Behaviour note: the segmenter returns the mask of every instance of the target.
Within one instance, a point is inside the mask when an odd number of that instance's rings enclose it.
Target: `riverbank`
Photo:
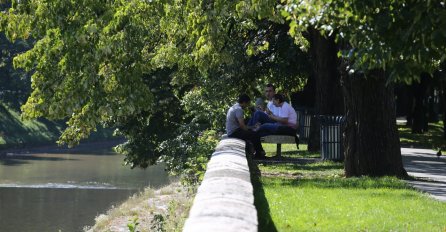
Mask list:
[[[55,144],[62,132],[66,127],[65,121],[51,121],[43,118],[30,120],[22,120],[20,113],[17,109],[13,109],[0,102],[0,154],[3,150],[12,149],[30,148],[49,145],[55,145]],[[97,132],[93,132],[89,138],[84,142],[89,142],[113,139],[113,129],[108,129],[98,128]]]
[[[134,195],[118,206],[111,208],[106,214],[102,214],[96,217],[94,226],[90,227],[85,227],[84,231],[92,232],[101,231],[109,231],[113,232],[122,231],[181,231],[190,209],[195,193],[195,189],[183,187],[179,182],[174,182],[166,186],[156,190],[151,188],[146,188],[144,191]]]

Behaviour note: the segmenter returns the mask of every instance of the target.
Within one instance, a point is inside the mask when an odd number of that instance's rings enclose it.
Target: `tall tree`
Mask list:
[[[23,108],[28,117],[48,116],[54,118],[69,117],[69,127],[62,137],[62,141],[75,142],[87,135],[99,123],[131,123],[133,119],[154,123],[154,110],[159,102],[148,81],[159,70],[174,70],[165,78],[172,83],[181,83],[181,79],[188,80],[188,74],[200,81],[200,88],[189,87],[186,93],[212,93],[212,83],[222,77],[240,84],[236,88],[248,90],[256,88],[251,84],[236,80],[250,76],[232,75],[239,70],[247,75],[251,61],[261,57],[255,63],[261,67],[277,56],[269,53],[270,44],[269,27],[263,27],[264,19],[277,24],[289,23],[289,32],[294,41],[305,50],[309,43],[302,35],[311,27],[327,38],[334,36],[341,46],[339,54],[346,65],[342,65],[347,121],[346,138],[356,134],[359,139],[346,139],[346,167],[346,176],[363,175],[406,175],[402,165],[395,121],[393,97],[388,84],[394,81],[410,81],[418,78],[421,72],[432,72],[444,58],[446,18],[444,2],[425,2],[420,0],[364,1],[355,0],[341,1],[284,1],[278,6],[276,1],[170,1],[85,1],[77,2],[57,0],[53,1],[14,1],[10,10],[1,13],[0,25],[10,39],[31,37],[37,41],[33,49],[15,58],[15,65],[33,72],[33,93]],[[178,93],[185,93],[181,86],[178,91],[172,89],[172,96],[182,100]],[[162,118],[169,124],[173,124],[170,118]],[[138,134],[128,129],[128,134]],[[375,143],[377,148],[368,150]]]
[[[188,149],[206,128],[221,129],[225,109],[242,90],[257,95],[256,88],[263,85],[266,80],[277,81],[283,86],[300,86],[307,73],[303,72],[308,66],[302,52],[293,45],[293,39],[287,36],[287,25],[256,19],[256,17],[240,18],[235,10],[235,3],[231,5],[222,2],[208,3],[196,1],[86,1],[76,2],[64,0],[50,1],[12,1],[11,7],[6,11],[1,12],[0,27],[11,40],[32,38],[37,42],[30,50],[17,56],[14,61],[15,66],[33,73],[33,93],[22,108],[26,117],[47,117],[51,119],[68,119],[68,126],[59,141],[73,145],[86,136],[100,124],[117,127],[117,132],[129,140],[118,148],[126,155],[126,162],[132,166],[144,167],[155,163],[160,155],[166,152],[179,157],[193,156],[194,149]],[[174,151],[181,153],[175,154],[169,151],[168,140],[185,142],[184,149]],[[180,138],[194,134],[191,140]],[[232,11],[225,11],[226,7],[231,7]]]
[[[444,53],[446,46],[445,33],[445,2],[403,1],[335,1],[315,1],[286,1],[283,13],[291,22],[292,30],[301,31],[310,25],[327,34],[335,34],[342,45],[340,54],[344,60],[342,80],[344,87],[347,121],[347,128],[345,132],[346,159],[345,164],[347,176],[366,175],[390,175],[405,176],[406,174],[402,165],[394,112],[393,93],[389,88],[391,81],[410,81],[418,79],[421,72],[432,72],[440,61],[445,60]]]
[[[309,50],[311,57],[311,61],[313,69],[313,75],[315,79],[315,85],[316,89],[315,94],[315,106],[313,112],[316,115],[343,115],[344,111],[343,96],[340,79],[340,73],[338,69],[340,65],[340,61],[337,55],[338,51],[334,36],[324,36],[318,31],[310,27],[308,35],[310,45]],[[308,150],[313,151],[320,151],[320,126],[318,118],[314,117],[311,123],[310,132],[310,137],[308,143]]]

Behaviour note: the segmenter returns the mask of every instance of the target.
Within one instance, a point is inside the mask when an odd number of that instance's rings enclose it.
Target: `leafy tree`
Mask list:
[[[15,43],[9,42],[3,34],[0,34],[0,49],[1,53],[0,72],[0,96],[1,102],[8,105],[13,108],[17,109],[25,102],[31,91],[30,84],[30,75],[26,73],[22,70],[17,70],[13,68],[13,57],[22,52],[30,48],[32,44],[30,41],[19,41]]]
[[[134,166],[152,164],[164,150],[158,146],[172,134],[184,135],[190,132],[177,125],[191,125],[194,132],[206,128],[221,129],[225,109],[241,90],[256,95],[263,81],[277,81],[285,88],[291,85],[301,87],[308,72],[305,60],[306,54],[289,42],[293,41],[304,51],[317,47],[316,39],[335,39],[339,48],[338,55],[342,58],[339,64],[347,118],[346,141],[346,176],[363,175],[407,175],[402,165],[395,120],[392,81],[417,81],[421,72],[432,73],[445,58],[445,3],[440,1],[400,0],[367,2],[358,0],[338,1],[283,1],[279,4],[275,1],[136,1],[30,1],[13,1],[11,8],[1,14],[0,25],[10,40],[33,38],[36,42],[33,48],[15,58],[15,66],[33,72],[33,92],[23,108],[26,117],[68,118],[68,126],[60,141],[73,144],[89,134],[98,124],[117,125],[120,132],[129,138],[129,142],[121,147],[127,154],[127,161]],[[312,54],[313,64],[323,61],[321,52]],[[322,73],[315,82],[320,84],[328,75]],[[320,100],[324,106],[319,105],[321,113],[328,102]],[[320,93],[326,84],[318,86]],[[286,29],[291,37],[286,39]],[[158,94],[152,89],[164,91]]]
[[[444,28],[445,6],[444,2],[404,1],[316,1],[285,1],[282,14],[289,19],[292,31],[301,31],[306,27],[311,26],[328,35],[335,34],[341,46],[340,54],[344,60],[342,67],[343,73],[342,81],[344,88],[347,116],[346,145],[346,172],[347,176],[358,175],[392,175],[405,176],[406,174],[402,166],[398,137],[395,122],[392,81],[403,81],[408,82],[419,79],[420,73],[434,71],[440,62],[445,59],[444,53],[446,46]]]
[[[209,146],[214,140],[205,138],[218,135],[202,131],[209,129],[223,130],[225,110],[234,101],[239,93],[244,92],[260,95],[258,88],[268,81],[278,81],[283,88],[291,83],[297,87],[303,85],[307,65],[305,55],[293,45],[293,40],[287,36],[288,26],[254,19],[242,20],[235,11],[222,14],[213,13],[208,9],[209,5],[191,1],[75,1],[58,0],[54,1],[13,1],[11,7],[0,15],[0,26],[11,41],[30,38],[37,41],[32,48],[14,59],[14,65],[33,73],[32,80],[33,93],[22,108],[26,117],[47,117],[51,119],[68,119],[68,127],[61,136],[60,142],[73,145],[86,136],[100,124],[117,127],[117,133],[125,136],[129,140],[117,148],[126,155],[126,162],[133,167],[139,166],[144,167],[156,163],[159,157],[174,171],[179,167],[186,169],[199,169],[203,157],[211,153]],[[213,15],[220,21],[205,19]],[[196,150],[198,146],[206,149]],[[220,2],[219,8],[225,5]]]

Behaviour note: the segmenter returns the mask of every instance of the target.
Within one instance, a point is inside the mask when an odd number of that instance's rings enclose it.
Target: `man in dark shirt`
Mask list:
[[[261,144],[260,138],[258,134],[248,129],[247,125],[245,124],[244,115],[244,109],[248,107],[250,102],[250,98],[247,94],[243,94],[238,97],[238,102],[235,104],[228,110],[226,120],[226,132],[228,137],[241,139],[247,142],[251,142],[253,144],[255,151],[255,158],[265,158],[265,152]]]

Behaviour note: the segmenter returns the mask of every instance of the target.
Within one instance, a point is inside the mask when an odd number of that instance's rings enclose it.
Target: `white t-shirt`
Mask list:
[[[280,111],[280,108],[275,106],[272,100],[270,101],[268,101],[267,108],[274,114],[272,115],[278,116]]]
[[[278,113],[277,116],[283,118],[288,118],[288,122],[286,125],[291,127],[296,128],[297,124],[297,116],[296,112],[292,106],[286,102],[285,101],[281,107],[274,107],[278,109]]]

